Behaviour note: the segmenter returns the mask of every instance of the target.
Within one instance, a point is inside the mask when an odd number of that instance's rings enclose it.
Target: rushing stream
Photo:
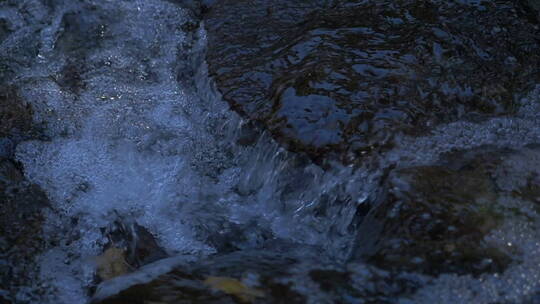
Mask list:
[[[353,206],[346,207],[325,219],[314,219],[312,210],[323,195],[334,197],[344,186],[336,175],[348,174],[348,170],[325,173],[313,164],[295,168],[297,160],[263,136],[253,145],[245,147],[236,143],[241,121],[215,93],[208,81],[203,60],[206,33],[201,29],[190,36],[180,29],[189,18],[178,6],[160,1],[121,2],[117,4],[97,1],[97,16],[87,12],[87,6],[67,1],[65,5],[58,5],[50,16],[52,25],[43,29],[39,60],[23,75],[25,83],[23,97],[35,106],[37,119],[45,124],[47,141],[27,141],[18,146],[16,158],[24,164],[27,177],[44,188],[54,205],[45,225],[46,235],[62,242],[41,257],[41,279],[59,290],[59,298],[62,303],[77,303],[82,297],[93,276],[90,258],[99,255],[106,240],[100,230],[113,223],[118,217],[134,219],[156,236],[159,243],[170,254],[182,253],[203,256],[216,251],[206,240],[230,224],[247,226],[245,247],[257,242],[265,231],[272,231],[276,236],[296,242],[323,245],[331,252],[346,245],[348,239],[341,237],[332,238],[330,228],[336,224],[338,230],[346,228],[355,210]],[[76,49],[67,54],[57,51],[64,37],[80,33],[59,34],[65,14],[75,11],[81,27],[94,26],[97,18],[111,18],[110,26],[103,29],[102,37],[90,37],[88,49]],[[81,53],[85,53],[79,64],[84,65],[84,87],[75,95],[46,75]],[[192,80],[178,84],[177,74],[191,72],[184,69],[193,69]],[[361,179],[357,179],[356,186],[352,192],[362,193]]]
[[[336,163],[317,165],[304,155],[286,151],[267,134],[229,109],[207,74],[205,55],[207,43],[206,32],[190,11],[171,1],[159,0],[114,1],[110,0],[60,1],[0,1],[0,18],[8,21],[10,34],[1,41],[2,57],[12,58],[13,73],[5,81],[17,85],[20,97],[32,106],[34,123],[41,132],[39,137],[24,140],[17,145],[15,155],[24,168],[25,178],[43,188],[52,205],[44,211],[43,236],[48,247],[36,259],[36,277],[31,286],[18,288],[15,303],[85,303],[96,288],[96,260],[111,243],[110,233],[118,223],[125,225],[136,223],[147,230],[167,256],[191,263],[230,249],[243,250],[284,246],[295,248],[295,256],[315,254],[321,263],[344,263],[357,245],[355,220],[360,208],[374,192],[387,167],[398,162],[400,166],[432,164],[444,152],[487,145],[517,148],[540,142],[539,89],[532,90],[521,101],[522,107],[512,118],[498,117],[478,122],[460,121],[442,125],[423,137],[403,136],[397,139],[395,148],[361,166],[347,166]],[[419,274],[418,284],[431,283],[402,303],[473,301],[478,304],[499,301],[517,301],[540,290],[540,237],[528,227],[510,223],[493,231],[491,236],[523,243],[524,262],[501,274],[487,274],[482,277],[446,274],[434,279]],[[307,283],[296,289],[314,303],[332,303],[332,297],[306,291],[312,287]]]

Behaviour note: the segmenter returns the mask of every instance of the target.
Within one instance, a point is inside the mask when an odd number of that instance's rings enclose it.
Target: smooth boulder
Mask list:
[[[537,25],[528,18],[529,8],[515,1],[478,2],[452,1],[368,1],[224,0],[213,3],[206,13],[204,20],[208,34],[208,49],[207,58],[209,70],[224,98],[234,109],[250,119],[259,122],[280,142],[292,150],[306,152],[316,160],[336,158],[348,163],[371,151],[391,148],[393,137],[402,133],[422,134],[438,124],[464,119],[477,120],[496,115],[511,115],[519,106],[518,98],[540,79],[540,36]]]

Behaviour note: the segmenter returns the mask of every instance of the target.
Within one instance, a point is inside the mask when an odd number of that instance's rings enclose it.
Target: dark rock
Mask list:
[[[10,29],[9,23],[4,19],[0,19],[0,44],[1,44],[3,40],[7,38],[12,31]]]
[[[522,14],[523,6],[515,1],[477,2],[441,1],[301,1],[225,0],[215,2],[204,16],[208,34],[208,67],[226,101],[246,117],[260,122],[282,143],[292,150],[306,152],[316,159],[335,155],[348,163],[366,152],[391,146],[393,136],[400,133],[419,134],[438,124],[467,118],[476,119],[493,115],[511,114],[516,110],[518,97],[540,79],[540,42],[538,29]]]
[[[101,45],[102,41],[108,37],[107,26],[114,22],[115,18],[99,10],[93,10],[90,8],[83,11],[77,11],[66,13],[62,19],[62,31],[55,45],[55,49],[64,54],[77,55],[83,55],[87,52],[97,48]]]
[[[250,222],[243,225],[228,223],[209,235],[207,241],[211,245],[220,253],[226,253],[249,248],[262,248],[267,241],[272,239],[273,237],[272,233],[259,227],[256,222]]]
[[[351,281],[350,274],[346,272],[342,272],[334,270],[322,270],[318,269],[316,270],[312,270],[309,274],[312,280],[318,283],[322,291],[327,292],[331,292],[333,291],[342,294],[354,295],[355,297],[359,297],[360,295],[351,285]]]
[[[0,157],[0,294],[7,291],[7,296],[14,301],[18,289],[22,286],[28,286],[33,282],[38,271],[33,259],[46,248],[41,232],[41,226],[43,219],[42,210],[48,206],[48,200],[45,194],[38,186],[28,182],[24,177],[19,165],[11,160]]]
[[[86,87],[82,75],[92,69],[85,64],[86,58],[91,52],[99,48],[109,37],[108,27],[115,23],[115,21],[118,16],[114,16],[112,12],[108,13],[93,9],[91,5],[86,10],[69,12],[63,16],[61,26],[61,31],[55,45],[55,49],[60,56],[67,56],[66,63],[55,77],[56,81],[60,87],[72,93],[77,94]]]
[[[540,24],[540,1],[536,0],[520,0],[521,4],[523,5],[523,9],[520,13],[527,18],[532,23]]]
[[[8,138],[0,138],[0,157],[3,158],[10,158],[14,153],[14,145],[13,141]]]
[[[76,61],[72,61],[67,64],[63,67],[56,80],[59,86],[75,94],[79,94],[80,91],[85,89],[86,86],[81,77],[81,74],[84,70],[84,66]]]
[[[524,0],[525,4],[529,7],[532,13],[535,14],[538,19],[537,18],[537,22],[540,22],[540,1],[538,0]]]
[[[332,266],[328,267],[321,266],[322,261],[311,254],[294,255],[289,252],[282,252],[274,250],[248,250],[214,257],[195,263],[181,265],[168,272],[158,276],[146,283],[135,284],[120,290],[115,294],[103,298],[99,290],[93,303],[107,304],[144,303],[151,301],[162,303],[331,303],[398,303],[398,297],[410,294],[418,287],[418,281],[405,275],[382,271],[370,266],[359,264],[351,265],[347,269]],[[105,282],[102,290],[112,282]]]
[[[321,291],[332,295],[335,303],[400,303],[400,297],[406,297],[412,294],[419,288],[422,283],[420,278],[411,276],[405,273],[388,272],[372,267],[360,264],[350,266],[348,270],[324,269],[316,269],[309,272],[310,278],[320,286]]]
[[[26,104],[19,96],[15,88],[11,86],[4,86],[0,88],[0,138],[5,137],[21,136],[31,130],[32,124],[32,111],[30,105]]]
[[[359,226],[351,230],[357,233],[357,246],[350,261],[344,264],[335,263],[319,248],[289,243],[273,238],[271,234],[261,238],[260,244],[247,244],[246,234],[251,230],[249,226],[222,227],[224,232],[207,240],[219,250],[220,254],[196,261],[186,262],[144,282],[135,281],[131,275],[143,277],[144,267],[116,282],[131,282],[120,289],[113,280],[105,282],[97,289],[95,303],[142,303],[149,301],[168,303],[233,303],[243,302],[266,303],[397,303],[415,296],[417,291],[443,273],[479,276],[486,273],[502,273],[523,262],[523,250],[535,245],[513,242],[510,247],[504,239],[497,239],[497,231],[521,221],[535,221],[534,228],[540,223],[540,215],[533,210],[537,203],[537,178],[540,174],[540,146],[530,145],[518,151],[488,146],[444,154],[436,165],[389,169],[379,190],[370,201],[371,209],[361,211]],[[115,287],[116,293],[107,295],[99,292],[109,285]],[[144,266],[151,267],[162,261]]]
[[[396,170],[389,175],[383,189],[372,202],[373,209],[366,215],[358,229],[358,244],[353,258],[371,262],[384,269],[414,271],[434,275],[442,273],[475,274],[504,271],[509,264],[518,260],[517,250],[503,247],[485,238],[493,229],[499,227],[505,221],[516,217],[519,213],[515,206],[506,205],[505,197],[515,195],[524,199],[523,206],[536,204],[536,178],[540,162],[540,150],[532,147],[517,151],[485,147],[469,151],[459,152],[446,155],[439,165],[407,168]],[[521,219],[538,220],[533,214]]]
[[[264,303],[301,303],[305,301],[294,301],[298,296],[285,285],[273,280],[279,276],[288,273],[287,267],[295,263],[295,260],[264,252],[251,252],[247,251],[210,258],[194,265],[182,265],[169,272],[159,276],[148,283],[135,285],[127,288],[112,296],[93,301],[100,304],[111,303],[145,303],[149,301],[168,303],[239,303],[251,302],[243,297],[251,293],[259,297],[264,294],[264,298],[260,299]],[[265,277],[258,280],[260,284],[269,284],[268,288],[256,287],[250,287],[241,282],[242,276],[248,273],[259,274]],[[286,295],[294,294],[290,302],[272,297],[273,294]],[[217,278],[224,281],[222,286],[208,283],[211,278]]]
[[[3,84],[0,88],[0,301],[18,303],[18,293],[26,287],[31,285],[35,280],[39,271],[34,260],[47,246],[42,234],[43,210],[49,206],[48,198],[41,188],[25,179],[21,164],[14,160],[14,153],[16,145],[21,141],[36,136],[37,131],[36,127],[32,122],[32,108],[20,98],[16,87]]]
[[[539,290],[535,292],[524,301],[520,302],[523,304],[536,304],[540,303],[540,290]]]
[[[18,1],[0,1],[0,10],[2,13],[0,20],[0,86],[4,87],[4,84],[12,82],[15,78],[16,72],[29,67],[34,64],[41,45],[40,39],[36,38],[40,31],[33,21],[37,21],[32,14],[40,3],[35,3],[29,4]],[[19,13],[14,14],[13,9],[20,9]]]
[[[254,145],[259,138],[260,138],[260,132],[261,126],[253,122],[247,122],[243,124],[242,124],[239,130],[238,138],[236,143],[239,145],[244,146],[249,146]]]

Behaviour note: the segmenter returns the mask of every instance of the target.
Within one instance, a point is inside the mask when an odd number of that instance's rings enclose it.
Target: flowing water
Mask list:
[[[42,29],[38,61],[26,70],[19,81],[24,83],[23,98],[30,101],[36,110],[36,120],[43,123],[48,140],[30,141],[18,145],[17,158],[25,165],[27,178],[44,188],[54,205],[47,218],[46,235],[52,240],[62,239],[60,243],[41,257],[41,279],[60,291],[53,302],[75,303],[85,296],[85,287],[90,285],[93,275],[91,257],[99,255],[107,240],[101,231],[120,217],[133,219],[150,231],[169,254],[187,254],[203,256],[216,252],[205,240],[229,224],[251,226],[246,243],[256,243],[262,231],[271,231],[275,236],[300,243],[322,245],[330,251],[336,251],[350,241],[342,237],[332,238],[328,236],[347,227],[355,211],[352,205],[329,211],[326,218],[314,217],[313,210],[321,199],[331,200],[348,190],[361,198],[363,179],[344,184],[338,176],[351,174],[347,168],[326,173],[315,165],[295,165],[302,162],[281,149],[263,134],[252,146],[243,146],[235,143],[244,122],[221,101],[206,76],[204,62],[205,33],[201,28],[191,34],[180,30],[190,17],[176,5],[161,1],[112,2],[95,1],[98,10],[106,15],[97,17],[86,11],[88,6],[66,1],[45,18],[52,24]],[[99,44],[99,48],[79,50],[66,54],[57,51],[63,36],[62,19],[65,15],[83,9],[77,18],[106,18],[107,28],[88,45]],[[84,57],[79,64],[84,71],[84,87],[75,95],[47,75],[57,72],[61,65],[84,50]],[[190,69],[194,71],[189,82],[179,83],[176,75]],[[95,20],[81,20],[92,25]]]
[[[439,154],[457,147],[470,147],[493,143],[516,147],[540,140],[538,116],[529,108],[511,119],[498,118],[479,124],[460,122],[442,126],[431,135],[420,138],[401,137],[397,149],[357,170],[334,163],[331,169],[323,169],[302,156],[285,151],[263,132],[249,131],[249,124],[229,109],[207,76],[204,58],[206,39],[203,27],[185,28],[196,23],[188,11],[171,2],[158,0],[110,1],[42,1],[35,0],[2,4],[1,16],[10,22],[13,32],[1,45],[5,54],[26,48],[35,52],[19,60],[16,76],[10,80],[21,88],[21,97],[33,106],[35,123],[43,128],[43,139],[25,141],[17,146],[16,157],[24,165],[26,177],[41,186],[50,198],[52,206],[47,212],[43,230],[50,247],[38,258],[39,278],[31,290],[21,290],[18,300],[39,303],[83,303],[89,296],[89,288],[94,285],[95,259],[108,241],[104,231],[119,219],[134,221],[148,229],[168,255],[200,259],[219,251],[214,239],[231,226],[240,226],[242,237],[238,247],[256,248],[268,235],[291,243],[322,248],[325,255],[337,262],[347,257],[354,238],[347,230],[353,220],[358,206],[366,200],[386,164],[395,163],[425,164],[437,159]],[[78,76],[65,80],[66,67],[71,67]],[[537,111],[538,106],[530,100],[529,107]],[[37,289],[46,291],[38,296]]]

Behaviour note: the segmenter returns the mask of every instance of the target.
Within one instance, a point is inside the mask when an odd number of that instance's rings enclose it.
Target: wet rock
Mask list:
[[[289,299],[280,299],[273,297],[276,293],[282,295],[289,295],[293,294],[285,284],[273,281],[279,276],[288,273],[287,267],[295,263],[294,259],[286,258],[281,255],[264,252],[243,251],[236,253],[214,257],[197,263],[183,264],[166,273],[162,274],[143,284],[139,284],[120,290],[116,294],[104,297],[102,290],[107,290],[107,282],[99,288],[93,303],[141,303],[152,301],[167,303],[250,303],[254,301],[258,303],[304,303],[300,301],[295,301],[293,297]]]
[[[10,31],[10,26],[8,21],[4,19],[0,19],[0,44],[1,44],[3,40],[7,38],[12,31],[11,29]]]
[[[260,290],[255,288],[251,288],[247,286],[239,280],[234,278],[209,276],[205,279],[204,283],[212,288],[212,289],[223,292],[227,294],[232,295],[238,299],[242,302],[252,302],[257,298],[261,298],[265,296],[264,292]]]
[[[31,130],[32,124],[32,111],[29,105],[24,102],[19,96],[14,86],[1,86],[0,91],[0,138],[14,137],[18,137],[20,138]]]
[[[85,88],[85,84],[81,76],[84,70],[84,68],[82,64],[76,61],[72,61],[64,66],[57,77],[56,80],[59,86],[75,94],[79,94],[79,92]]]
[[[125,252],[123,249],[115,247],[110,247],[101,255],[97,257],[97,273],[98,277],[102,280],[108,280],[125,274],[129,272],[129,265],[125,259]]]
[[[47,247],[42,236],[41,226],[43,219],[42,210],[48,206],[48,200],[44,192],[37,186],[27,181],[24,177],[19,164],[10,159],[0,158],[0,299],[4,296],[7,301],[11,300],[17,302],[16,298],[22,286],[28,286],[34,281],[38,271],[33,259]]]
[[[521,2],[523,5],[524,10],[520,13],[524,16],[529,19],[530,22],[533,23],[540,24],[540,1],[534,0],[522,0]]]
[[[120,255],[122,261],[126,264],[124,273],[161,259],[167,257],[165,250],[159,246],[153,235],[145,228],[135,222],[128,220],[118,220],[111,226],[105,234],[108,236],[109,242],[106,247],[105,253],[109,250],[114,253],[115,261],[120,260]]]
[[[540,22],[540,1],[536,0],[525,0],[526,5],[530,8],[534,15],[535,13],[537,17],[539,22]]]
[[[496,184],[500,189],[513,195],[532,202],[536,204],[540,203],[540,145],[529,145],[518,151],[507,151],[505,156],[498,160],[498,164],[493,170],[492,175]]]
[[[271,242],[274,237],[272,233],[258,226],[256,222],[249,222],[249,223],[242,225],[227,223],[216,229],[218,231],[212,231],[208,237],[207,241],[211,245],[220,253],[227,253],[245,249],[263,248],[266,243]]]
[[[194,16],[195,17],[199,19],[203,16],[208,12],[210,8],[217,0],[166,0],[168,1],[179,5],[184,8],[189,10]]]
[[[68,54],[83,57],[89,52],[101,46],[105,40],[109,37],[108,28],[120,16],[112,14],[115,12],[107,12],[97,9],[91,5],[86,5],[84,10],[69,12],[63,15],[61,26],[62,30],[55,45],[56,50],[63,54]]]
[[[416,277],[407,273],[391,272],[383,271],[374,267],[362,264],[351,264],[345,269],[317,269],[309,271],[309,277],[318,285],[322,292],[326,293],[331,295],[335,303],[401,303],[399,298],[406,298],[417,290],[421,284],[425,284],[425,279],[420,277]]]
[[[160,247],[153,235],[144,227],[129,219],[118,217],[118,219],[107,228],[102,229],[102,232],[108,241],[105,245],[102,253],[98,256],[94,258],[95,268],[95,274],[93,283],[90,289],[91,292],[95,291],[97,284],[134,272],[146,265],[168,257],[164,249]]]
[[[14,302],[28,301],[38,294],[31,295],[25,294],[25,287],[30,286],[35,280],[39,271],[34,260],[47,246],[42,234],[43,210],[49,206],[48,198],[40,187],[26,180],[21,164],[14,160],[14,152],[17,144],[24,139],[35,137],[38,133],[32,118],[33,112],[30,106],[20,97],[17,87],[13,85],[4,84],[0,85],[0,301]],[[36,293],[43,292],[37,288]]]
[[[115,18],[108,14],[98,10],[89,5],[87,10],[68,12],[62,17],[61,28],[57,41],[55,44],[55,49],[60,56],[68,56],[65,60],[65,64],[55,77],[56,82],[64,89],[75,94],[86,88],[82,75],[92,69],[85,62],[87,57],[98,48],[103,45],[104,41],[109,37],[108,26],[114,23]]]
[[[255,144],[260,137],[260,133],[261,126],[258,125],[250,121],[241,125],[236,143],[239,145],[244,146],[250,146]]]
[[[504,271],[510,263],[519,261],[519,249],[502,246],[493,238],[488,238],[489,233],[507,220],[516,219],[520,221],[538,221],[539,217],[524,210],[529,210],[536,204],[534,191],[531,180],[538,174],[540,150],[534,147],[529,147],[519,151],[483,147],[474,150],[451,153],[445,156],[438,165],[407,168],[396,170],[390,174],[383,189],[372,203],[374,207],[367,215],[358,229],[358,242],[354,258],[368,261],[384,269],[415,271],[433,275],[444,273],[475,274]],[[518,204],[509,202],[507,197],[517,195],[525,200]],[[517,192],[524,187],[533,190]]]
[[[14,152],[14,145],[13,141],[8,138],[0,138],[0,157],[4,158],[8,158],[12,156]]]
[[[415,278],[406,274],[398,274],[379,270],[372,266],[361,264],[350,264],[346,268],[334,265],[330,266],[324,260],[308,253],[300,255],[272,249],[262,250],[250,250],[212,257],[195,263],[176,265],[173,269],[142,283],[137,281],[136,273],[104,283],[98,290],[93,303],[144,303],[151,301],[162,303],[340,303],[397,303],[399,296],[404,296],[414,291],[419,283],[419,277]],[[131,286],[119,287],[121,283],[131,281]],[[116,291],[106,296],[106,290]]]
[[[370,151],[390,147],[394,136],[399,133],[420,134],[438,124],[463,119],[482,119],[487,116],[512,114],[516,109],[518,96],[539,80],[540,47],[538,30],[522,12],[522,5],[514,1],[480,2],[446,1],[401,1],[299,1],[231,1],[216,1],[204,17],[208,33],[208,59],[209,69],[225,99],[244,116],[261,123],[281,142],[293,150],[306,152],[316,159],[334,155],[347,162]]]

